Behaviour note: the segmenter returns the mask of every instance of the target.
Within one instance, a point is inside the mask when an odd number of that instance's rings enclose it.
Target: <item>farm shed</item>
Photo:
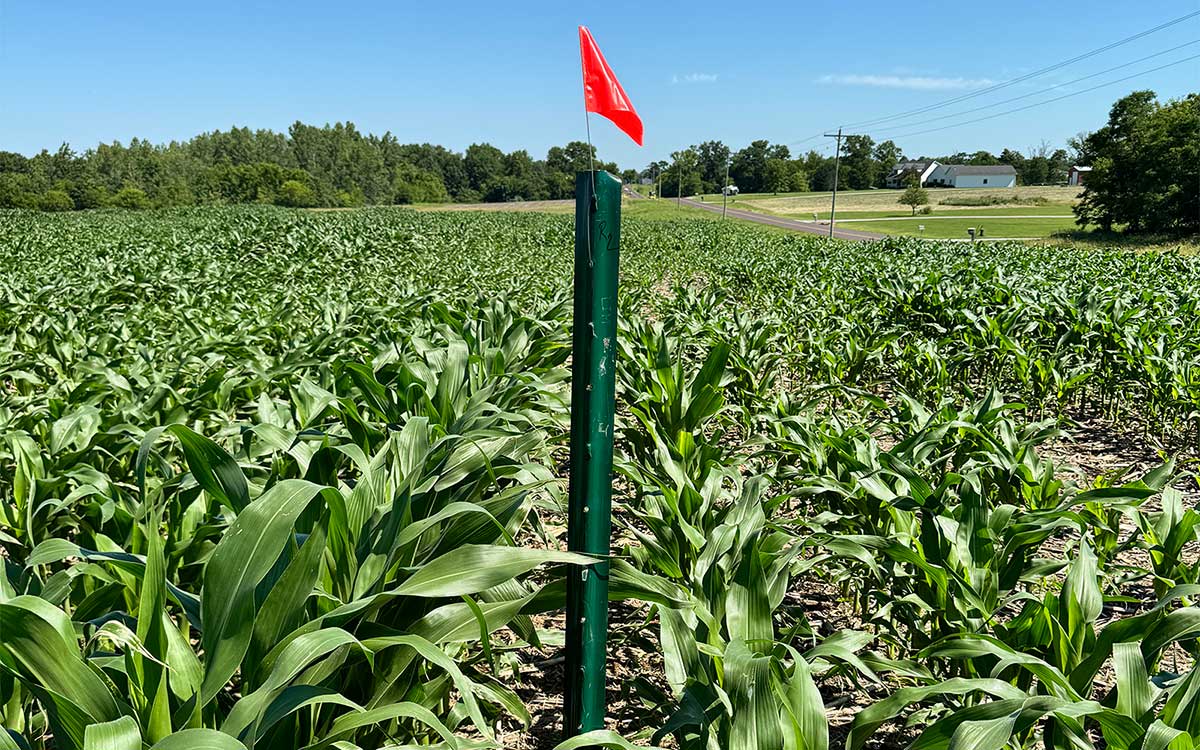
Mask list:
[[[1075,186],[1081,186],[1085,184],[1085,180],[1088,174],[1092,171],[1092,167],[1088,166],[1072,166],[1069,171],[1068,176],[1068,185]]]
[[[965,165],[938,165],[929,176],[927,184],[934,186],[964,188],[1010,188],[1016,186],[1016,170],[1010,165],[979,166]]]

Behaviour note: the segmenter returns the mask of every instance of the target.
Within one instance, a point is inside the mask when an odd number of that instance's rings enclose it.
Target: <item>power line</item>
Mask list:
[[[1118,84],[1140,76],[1155,72],[1194,60],[1200,59],[1200,54],[1192,56],[1108,82],[1050,99],[967,121],[919,131],[904,133],[893,136],[894,139],[911,137],[977,123],[1014,113],[1024,111],[1097,90],[1109,86]]]
[[[1012,79],[989,86],[985,88],[912,110],[874,119],[850,123],[845,127],[859,127],[872,125],[891,120],[925,113],[1009,87],[1016,84],[1075,63],[1118,47],[1183,22],[1200,15],[1199,10],[1174,19],[1147,30],[1069,59]]]
[[[1043,94],[1101,76],[1200,43],[1200,38],[1171,48],[1082,77],[1035,91],[989,104],[974,108],[901,125],[897,125],[895,129],[901,129],[915,127],[928,123],[975,113]]]
[[[791,146],[795,146],[800,145],[816,140],[826,136],[823,132],[817,134],[801,140],[788,143],[787,145]]]

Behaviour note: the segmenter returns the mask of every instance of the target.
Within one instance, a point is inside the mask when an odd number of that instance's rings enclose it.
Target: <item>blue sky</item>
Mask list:
[[[0,149],[29,153],[67,141],[79,148],[135,136],[163,142],[233,125],[283,130],[296,119],[315,124],[349,119],[368,132],[391,131],[404,142],[436,142],[458,150],[481,140],[542,156],[548,147],[584,136],[576,24],[588,24],[645,121],[646,147],[640,150],[605,121],[593,119],[593,136],[603,158],[638,167],[689,144],[716,138],[738,147],[757,137],[795,145],[792,149],[829,148],[825,139],[804,140],[827,129],[918,108],[1005,81],[1200,9],[1200,0],[1159,0],[1134,4],[1121,0],[1011,0],[1003,4],[959,1],[818,3],[793,0],[737,2],[356,2],[108,2],[0,0]],[[896,139],[909,156],[1063,143],[1068,136],[1100,126],[1113,99],[1137,88],[1152,88],[1165,98],[1200,89],[1200,59],[1033,110],[962,127]],[[987,115],[1200,54],[1200,43],[1088,81],[991,110],[927,123],[931,118],[1038,91],[1200,39],[1200,16],[1109,52],[988,96],[907,120],[885,122],[866,130],[878,140]]]

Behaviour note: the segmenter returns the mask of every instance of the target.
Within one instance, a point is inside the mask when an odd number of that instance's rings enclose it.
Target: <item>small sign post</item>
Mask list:
[[[615,404],[615,381],[621,184],[605,171],[578,172],[576,186],[573,347],[568,532],[568,547],[571,551],[601,556],[610,554],[613,427]],[[606,640],[608,624],[608,562],[604,560],[586,567],[572,568],[567,583],[566,661],[564,735],[570,736],[604,727],[606,676]]]

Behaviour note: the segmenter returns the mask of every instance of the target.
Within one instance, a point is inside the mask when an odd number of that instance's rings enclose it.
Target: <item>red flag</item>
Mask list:
[[[581,25],[579,31],[583,74],[585,105],[586,111],[596,113],[609,119],[639,145],[643,145],[643,125],[627,95],[604,58],[589,30]]]

